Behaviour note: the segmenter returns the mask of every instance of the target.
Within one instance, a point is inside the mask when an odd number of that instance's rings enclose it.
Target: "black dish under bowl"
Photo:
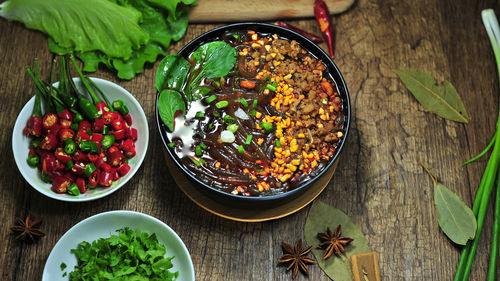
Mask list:
[[[280,38],[284,38],[297,41],[301,47],[308,51],[314,57],[320,60],[326,65],[327,69],[324,73],[331,77],[336,84],[340,96],[342,100],[345,119],[344,124],[344,136],[341,140],[335,153],[328,163],[315,177],[296,188],[290,191],[275,195],[258,197],[242,196],[224,192],[213,187],[203,182],[197,178],[183,166],[173,149],[168,146],[169,140],[166,132],[167,128],[162,122],[158,112],[158,101],[159,93],[157,94],[156,107],[156,123],[165,148],[168,153],[167,161],[173,160],[177,169],[170,173],[177,173],[179,169],[182,174],[182,178],[190,182],[206,195],[217,202],[231,207],[243,209],[272,208],[287,203],[303,194],[321,178],[328,175],[327,171],[335,168],[334,165],[344,147],[350,126],[350,120],[351,114],[350,101],[347,87],[341,73],[329,55],[314,43],[305,37],[291,30],[278,26],[270,24],[249,22],[251,23],[239,23],[223,26],[209,31],[197,37],[180,50],[178,54],[186,58],[201,45],[216,40],[226,32],[232,32],[253,30],[259,33],[277,34]],[[180,186],[183,182],[177,181]]]

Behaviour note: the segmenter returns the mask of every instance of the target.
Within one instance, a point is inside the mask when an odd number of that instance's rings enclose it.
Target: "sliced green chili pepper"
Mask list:
[[[52,179],[50,175],[46,174],[43,170],[41,173],[41,177],[42,181],[46,182],[47,183],[52,183]]]
[[[221,101],[220,101],[215,104],[215,106],[219,109],[227,107],[229,104],[229,102],[225,100]]]
[[[90,163],[86,165],[84,170],[83,173],[86,177],[90,177],[90,176],[96,169],[95,165],[92,163]]]
[[[77,131],[79,127],[79,124],[77,123],[73,123],[70,125],[70,129],[74,130],[72,131]]]
[[[104,135],[102,140],[101,141],[101,146],[103,149],[107,149],[111,147],[114,143],[115,139],[114,135]]]
[[[104,135],[108,134],[109,130],[107,126],[108,125],[104,125],[102,132],[103,136]]]
[[[76,196],[80,195],[80,192],[76,184],[77,183],[74,183],[70,184],[67,188],[67,190],[68,194]]]
[[[80,113],[76,112],[75,114],[74,112],[73,123],[78,123],[84,120],[84,118]]]
[[[66,170],[71,170],[74,166],[75,162],[73,160],[69,160],[66,164]]]
[[[129,113],[129,109],[128,108],[122,100],[118,99],[118,100],[113,101],[112,106],[114,110],[119,112],[122,116],[126,115]]]
[[[42,141],[43,140],[39,138],[35,138],[31,140],[29,146],[30,149],[38,149]]]
[[[38,155],[36,154],[29,154],[27,160],[28,165],[33,168],[37,167],[40,161],[40,159]]]
[[[97,154],[98,152],[98,147],[96,143],[92,141],[88,141],[82,140],[84,141],[81,141],[79,146],[82,151],[82,152],[86,153]]]
[[[71,155],[75,153],[76,151],[76,143],[70,138],[68,138],[64,141],[65,145],[64,150],[66,154]]]
[[[214,95],[209,96],[208,99],[207,97],[205,101],[208,103],[210,103],[216,100],[218,98]]]

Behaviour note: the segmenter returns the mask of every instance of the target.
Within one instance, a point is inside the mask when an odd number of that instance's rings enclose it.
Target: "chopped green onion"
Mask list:
[[[241,37],[237,34],[233,34],[233,36],[232,34],[233,38],[237,39],[237,40]]]
[[[215,117],[220,117],[221,116],[219,112],[214,112],[213,115]]]
[[[233,132],[231,133],[235,133],[238,130],[239,126],[235,124],[230,124],[227,126],[227,130]]]
[[[256,99],[254,100],[253,101],[253,108],[256,108],[258,103],[258,100]]]
[[[221,82],[217,81],[212,82],[218,87],[216,88],[220,88],[220,83]]]
[[[225,121],[235,121],[236,119],[229,115],[225,115],[224,118]]]
[[[201,158],[198,160],[193,157],[194,156],[189,156],[189,160],[190,158],[196,166],[200,166],[204,164],[205,162],[206,161]]]
[[[266,76],[263,77],[264,81],[266,81],[270,80],[270,77],[266,75]]]
[[[224,101],[220,101],[215,104],[215,106],[219,109],[227,107],[229,104],[230,103],[226,100],[222,100]]]
[[[260,127],[265,130],[265,131],[269,133],[270,132],[272,131],[273,127],[273,125],[271,123],[267,122],[262,122],[261,124],[260,122]]]
[[[277,82],[273,82],[272,85],[272,86],[277,87],[278,85],[278,83]]]
[[[276,145],[276,147],[281,147],[281,145],[280,140],[277,139],[275,143]]]
[[[254,171],[258,173],[262,172],[263,171],[265,170],[261,168],[262,169],[255,169]]]
[[[246,145],[250,145],[253,137],[253,135],[248,135],[245,142]]]
[[[195,118],[204,118],[205,117],[205,113],[200,111],[201,112],[197,112],[195,116]]]
[[[171,142],[167,145],[170,147],[175,147],[176,145],[176,143],[175,142]]]
[[[198,162],[199,162],[200,165],[203,165],[207,162],[202,158],[200,158]]]
[[[207,97],[205,101],[208,103],[210,103],[216,100],[218,98],[214,95],[209,96],[208,99]]]
[[[254,117],[256,114],[256,110],[254,109],[250,111],[249,114],[250,116]]]
[[[196,156],[200,156],[202,155],[201,146],[199,145],[198,144],[195,148],[195,152]]]
[[[203,143],[200,143],[200,147],[203,149],[207,149],[207,145]]]
[[[211,124],[210,122],[209,127],[210,130],[214,128],[214,124],[212,122]]]
[[[248,102],[243,98],[241,98],[239,99],[243,106],[246,108],[248,107]]]
[[[238,148],[238,152],[243,153],[241,154],[245,153],[245,149],[244,149],[243,145],[239,145]]]
[[[276,87],[270,84],[268,84],[267,83],[266,88],[272,91],[276,91]]]

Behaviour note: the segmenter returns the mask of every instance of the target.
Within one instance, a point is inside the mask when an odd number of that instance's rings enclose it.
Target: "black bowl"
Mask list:
[[[344,126],[344,136],[341,140],[333,157],[331,157],[327,165],[314,177],[300,186],[290,191],[280,194],[268,196],[256,197],[249,197],[223,192],[205,183],[198,179],[183,166],[173,149],[168,146],[169,140],[166,133],[167,129],[159,117],[158,108],[158,101],[159,93],[157,94],[156,109],[156,123],[165,148],[168,153],[168,161],[173,160],[177,169],[171,173],[176,173],[180,171],[183,179],[188,181],[210,198],[224,205],[242,209],[271,208],[287,203],[303,194],[321,178],[327,176],[329,169],[335,169],[334,165],[344,147],[350,126],[351,109],[348,91],[341,73],[329,55],[314,43],[305,37],[291,30],[278,26],[270,24],[249,22],[232,24],[220,27],[207,32],[194,39],[183,48],[178,53],[186,58],[201,45],[216,40],[224,33],[230,31],[245,31],[252,30],[261,33],[277,34],[279,37],[297,41],[301,47],[310,52],[313,57],[321,60],[326,65],[328,74],[335,82],[342,100],[345,117]],[[182,185],[183,181],[177,181],[177,184]]]

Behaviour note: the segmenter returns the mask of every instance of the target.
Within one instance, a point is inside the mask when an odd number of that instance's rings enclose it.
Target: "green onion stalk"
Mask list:
[[[500,160],[500,141],[496,141],[500,139],[500,130],[498,130],[500,123],[500,106],[499,108],[499,114],[497,118],[497,129],[492,140],[486,149],[479,156],[472,159],[472,161],[477,159],[488,151],[492,147],[494,148],[484,171],[473,205],[473,212],[477,220],[477,227],[474,239],[468,242],[462,251],[455,275],[454,281],[464,281],[468,280],[482,229],[488,204],[496,178],[498,184],[500,184],[500,172],[498,168]],[[493,9],[482,10],[482,16],[483,22],[491,42],[498,68],[499,80],[500,82],[500,28]],[[495,281],[499,237],[500,229],[500,187],[497,186],[496,200],[495,205],[495,215],[492,239],[490,262],[488,273],[488,281]],[[465,162],[470,163],[471,161]]]

